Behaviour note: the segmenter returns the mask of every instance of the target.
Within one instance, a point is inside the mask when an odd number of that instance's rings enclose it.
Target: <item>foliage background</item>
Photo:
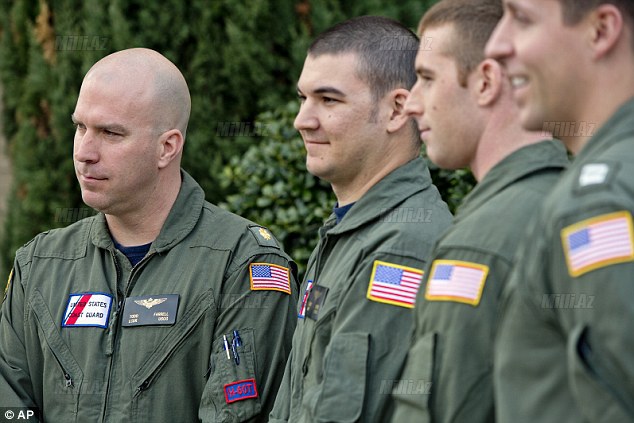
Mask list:
[[[16,249],[42,230],[70,224],[72,219],[61,218],[64,210],[84,208],[74,174],[72,160],[73,127],[70,121],[83,75],[95,61],[116,50],[141,46],[160,51],[180,68],[188,81],[192,97],[192,111],[183,165],[205,189],[208,199],[261,224],[269,226],[297,261],[303,263],[315,242],[316,229],[329,213],[334,201],[328,186],[305,172],[303,145],[292,125],[297,106],[295,84],[301,70],[307,46],[315,35],[337,22],[357,15],[378,14],[398,19],[414,30],[421,15],[435,1],[407,0],[398,3],[386,0],[194,0],[186,2],[178,0],[151,1],[145,0],[0,0],[0,81],[3,87],[3,124],[13,168],[13,185],[0,246],[0,275],[8,273]],[[450,205],[457,205],[473,182],[468,172],[446,172],[433,170],[434,179]],[[228,124],[255,122],[266,130],[229,137],[222,129]]]

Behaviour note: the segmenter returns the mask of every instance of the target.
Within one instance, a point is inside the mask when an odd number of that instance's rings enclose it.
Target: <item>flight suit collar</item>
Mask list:
[[[432,184],[430,173],[422,158],[419,157],[394,170],[369,189],[354,205],[339,224],[335,225],[336,219],[334,213],[329,217],[324,226],[319,232],[322,238],[326,231],[330,234],[338,234],[354,230],[370,221],[388,213],[399,204],[416,193],[424,190]]]
[[[634,97],[623,104],[597,132],[582,149],[575,159],[575,162],[584,162],[595,157],[611,145],[629,138],[634,134]]]
[[[187,236],[193,229],[199,219],[204,202],[204,193],[202,189],[198,184],[188,173],[181,169],[181,173],[182,183],[177,197],[158,236],[150,248],[150,252],[161,252],[169,250]],[[114,244],[110,235],[105,218],[104,213],[100,213],[96,216],[91,229],[91,238],[94,245],[98,247],[110,250],[114,250]]]
[[[463,216],[467,216],[475,210],[481,207],[493,197],[510,185],[536,171],[549,168],[562,169],[569,165],[565,149],[560,142],[552,140],[547,140],[525,146],[515,151],[496,164],[465,198],[456,213],[456,220]]]

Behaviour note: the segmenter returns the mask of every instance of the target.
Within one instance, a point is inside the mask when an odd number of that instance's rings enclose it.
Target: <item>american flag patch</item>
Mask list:
[[[379,302],[410,308],[414,307],[417,292],[422,281],[423,271],[413,268],[375,260],[369,286],[367,293],[367,298]]]
[[[625,211],[608,214],[585,220],[565,228],[561,231],[563,246],[569,273],[573,277],[579,276],[587,272],[613,264],[625,262],[634,261],[634,250],[632,218],[631,214]]]
[[[290,281],[290,274],[289,269],[278,265],[267,263],[251,263],[249,268],[250,270],[250,276],[251,290],[275,290],[291,294]]]
[[[489,270],[488,266],[470,262],[451,260],[435,260],[432,265],[425,293],[425,298],[429,301],[450,301],[468,304],[475,306],[479,304]]]

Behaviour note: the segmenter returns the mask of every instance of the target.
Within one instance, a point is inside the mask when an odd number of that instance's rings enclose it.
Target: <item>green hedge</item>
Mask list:
[[[267,112],[261,115],[258,121],[262,128],[263,140],[250,148],[243,156],[232,158],[230,164],[224,168],[220,181],[223,188],[236,194],[228,195],[221,206],[269,228],[284,245],[285,249],[302,268],[317,240],[317,230],[329,215],[335,200],[329,185],[308,173],[305,166],[305,152],[302,139],[292,125],[298,109],[298,102],[294,101],[271,112]]]
[[[423,12],[434,0],[406,0],[398,3],[387,0],[193,0],[186,2],[175,0],[154,1],[144,0],[0,0],[0,80],[4,89],[3,123],[13,166],[14,184],[0,247],[0,275],[7,273],[16,249],[40,231],[69,224],[86,213],[73,172],[72,151],[73,128],[70,119],[83,75],[94,62],[113,51],[142,45],[160,51],[179,66],[189,83],[193,107],[183,165],[201,184],[212,202],[224,202],[236,211],[261,205],[283,185],[294,183],[297,191],[302,187],[323,187],[301,168],[283,168],[271,171],[273,176],[294,175],[268,187],[264,196],[254,187],[260,182],[246,181],[236,168],[235,182],[227,181],[226,167],[234,157],[247,157],[262,144],[262,155],[271,148],[269,137],[252,137],[247,128],[259,114],[267,124],[278,117],[287,119],[279,125],[291,131],[292,113],[286,104],[295,97],[295,84],[301,70],[307,46],[315,35],[338,21],[363,14],[378,14],[393,17],[414,28]],[[277,209],[274,216],[280,223],[272,225],[294,252],[299,244],[307,251],[313,236],[312,230],[328,212],[331,205],[329,190],[311,193],[306,200],[283,203],[290,209]],[[457,202],[461,198],[463,175],[448,174],[446,179]],[[268,207],[247,213],[253,219],[264,223],[273,216]],[[279,151],[303,163],[303,150]],[[250,201],[245,188],[252,185],[257,198]],[[244,197],[241,207],[233,204],[238,196]],[[297,261],[304,260],[305,254],[298,249]],[[298,139],[294,132],[288,132],[288,139]],[[302,208],[304,203],[311,209],[307,212]],[[301,223],[302,214],[308,219]]]

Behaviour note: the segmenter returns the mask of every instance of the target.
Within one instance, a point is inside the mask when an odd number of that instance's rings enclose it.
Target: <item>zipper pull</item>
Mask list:
[[[149,385],[149,380],[145,380],[136,390],[136,394],[138,394],[143,391],[147,389]]]
[[[73,381],[71,377],[68,373],[64,373],[65,382],[65,386],[68,388],[74,387],[73,386]]]

